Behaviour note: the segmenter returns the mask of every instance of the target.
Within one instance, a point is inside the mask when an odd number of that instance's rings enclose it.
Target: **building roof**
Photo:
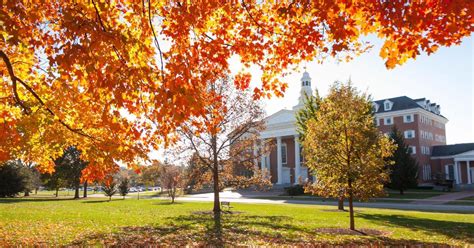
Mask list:
[[[416,108],[423,109],[439,116],[446,118],[440,114],[439,110],[439,106],[435,103],[430,103],[430,101],[425,98],[413,99],[409,97],[405,96],[400,96],[398,97],[391,98],[379,100],[372,102],[378,104],[377,111],[374,113],[383,113],[402,110],[414,109]],[[390,110],[385,110],[384,103],[388,100],[393,104]],[[423,107],[423,102],[425,102],[431,108]]]
[[[402,110],[417,108],[421,108],[422,107],[418,104],[412,99],[406,96],[402,96],[398,97],[374,101],[374,103],[378,103],[379,107],[376,113],[380,113],[387,112]],[[384,101],[388,100],[394,104],[390,110],[385,110],[383,106],[384,106]]]
[[[432,157],[438,157],[451,156],[463,153],[469,151],[474,150],[474,143],[463,143],[463,144],[443,145],[437,146],[433,146],[432,151]]]

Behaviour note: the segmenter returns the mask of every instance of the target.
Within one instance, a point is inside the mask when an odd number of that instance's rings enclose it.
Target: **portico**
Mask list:
[[[459,188],[474,188],[474,144],[458,144],[454,145],[449,145],[441,147],[435,147],[434,154],[435,156],[431,158],[434,164],[438,164],[441,168],[446,179],[454,180],[454,184]],[[446,150],[443,155],[443,150]]]
[[[296,120],[295,116],[298,110],[304,106],[305,94],[312,95],[311,82],[309,75],[306,71],[301,79],[301,85],[300,96],[298,100],[298,104],[291,109],[283,109],[269,116],[265,119],[266,127],[260,134],[261,143],[272,141],[274,148],[268,154],[264,154],[260,159],[260,162],[254,162],[263,170],[267,170],[270,174],[272,183],[280,185],[294,184],[308,180],[308,168],[304,166],[304,159],[302,155],[302,151],[301,146],[296,128]]]

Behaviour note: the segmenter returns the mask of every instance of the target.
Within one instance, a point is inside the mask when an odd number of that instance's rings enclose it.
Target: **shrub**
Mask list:
[[[27,174],[25,170],[19,162],[15,161],[8,161],[1,165],[0,166],[0,197],[15,197],[18,193],[23,192],[26,188],[26,182],[28,181]]]
[[[304,193],[304,187],[301,185],[297,184],[289,187],[284,188],[288,195],[293,196],[299,195],[303,195]]]

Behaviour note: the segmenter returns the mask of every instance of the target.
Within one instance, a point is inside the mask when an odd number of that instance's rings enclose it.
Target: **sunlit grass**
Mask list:
[[[204,213],[212,209],[212,203],[182,202],[171,205],[166,201],[158,200],[115,199],[109,202],[104,198],[81,200],[43,198],[33,198],[0,199],[0,246],[24,244],[28,245],[41,243],[65,245],[70,244],[88,245],[99,244],[145,244],[149,243],[182,245],[189,244],[209,244],[213,238],[215,228],[212,215]],[[336,211],[334,206],[247,204],[232,203],[234,214],[223,214],[222,219],[222,242],[229,244],[306,244],[310,243],[405,244],[416,244],[420,243],[462,245],[474,242],[474,214],[468,214],[410,211],[357,208],[356,219],[356,229],[374,229],[384,232],[384,236],[345,235],[325,234],[319,231],[320,228],[348,228],[348,213]]]

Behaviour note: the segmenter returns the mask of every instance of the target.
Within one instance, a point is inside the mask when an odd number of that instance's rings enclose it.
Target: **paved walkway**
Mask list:
[[[282,192],[237,192],[225,191],[220,193],[220,201],[228,201],[234,203],[244,203],[267,204],[295,204],[318,205],[325,205],[336,206],[338,202],[332,201],[304,200],[290,199],[264,199],[265,197],[278,195]],[[407,203],[377,203],[355,202],[354,206],[358,207],[375,208],[397,209],[406,210],[435,211],[473,212],[474,214],[474,206],[448,205],[431,204],[428,202],[424,202],[419,204]],[[213,202],[213,193],[206,193],[204,194],[195,194],[177,198],[178,201],[182,201]],[[464,195],[460,198],[467,197],[467,196]]]
[[[474,196],[474,191],[460,191],[462,192],[457,192],[444,194],[424,199],[420,199],[413,202],[411,203],[414,204],[419,204],[423,205],[430,204],[436,204],[434,205],[443,204],[452,201],[462,199],[468,197]]]

